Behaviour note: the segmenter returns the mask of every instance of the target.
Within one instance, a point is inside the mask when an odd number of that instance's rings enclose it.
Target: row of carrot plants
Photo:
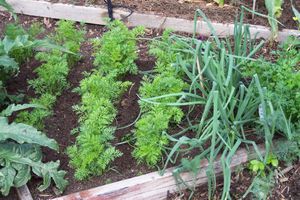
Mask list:
[[[48,38],[57,44],[62,46],[70,51],[70,53],[60,51],[59,49],[55,49],[48,52],[40,52],[36,54],[35,58],[43,64],[35,70],[38,78],[28,81],[29,86],[33,89],[37,97],[30,100],[30,103],[43,106],[45,108],[39,109],[35,109],[32,111],[24,111],[18,114],[17,121],[37,127],[39,130],[43,130],[44,126],[44,119],[52,114],[52,109],[56,101],[56,99],[68,86],[67,77],[72,66],[76,62],[80,59],[79,53],[81,44],[84,39],[84,30],[77,30],[73,22],[67,21],[59,21],[54,34]]]
[[[76,143],[68,148],[68,154],[71,160],[70,161],[71,166],[75,168],[75,178],[79,180],[85,179],[91,176],[100,175],[105,171],[114,159],[123,154],[110,143],[114,138],[115,127],[112,124],[116,116],[117,111],[114,105],[131,84],[131,82],[125,81],[121,81],[121,77],[127,74],[137,74],[137,67],[134,62],[137,57],[136,37],[143,33],[143,28],[139,27],[129,31],[124,24],[119,21],[114,21],[107,26],[109,30],[103,35],[101,39],[97,39],[93,40],[95,61],[94,61],[95,69],[90,73],[86,73],[86,78],[81,81],[80,87],[76,89],[81,96],[81,103],[74,107],[80,117],[79,118],[80,125],[77,129],[78,135],[76,138]]]
[[[168,139],[164,133],[168,130],[171,123],[174,125],[180,123],[181,119],[183,118],[184,114],[181,108],[177,106],[170,106],[165,104],[174,102],[179,98],[175,96],[170,96],[159,100],[159,102],[164,104],[151,104],[148,102],[143,101],[143,99],[176,93],[180,93],[188,86],[182,79],[182,72],[178,70],[173,65],[176,61],[177,53],[175,49],[179,46],[175,43],[169,41],[171,31],[165,31],[162,37],[162,41],[153,41],[150,46],[150,54],[156,57],[156,65],[154,68],[153,73],[144,76],[142,84],[139,90],[140,99],[139,103],[141,111],[141,116],[135,125],[134,136],[136,140],[133,155],[140,163],[145,161],[149,166],[153,166],[164,160],[163,159],[163,150],[169,143]]]
[[[83,38],[83,32],[76,29],[73,22],[60,21],[54,35],[47,39],[38,40],[37,37],[40,33],[44,33],[42,27],[39,23],[33,23],[29,29],[25,29],[15,21],[16,23],[7,24],[4,33],[4,38],[0,42],[0,109],[1,107],[0,117],[0,190],[3,195],[8,195],[12,187],[20,187],[26,184],[31,178],[33,174],[43,179],[43,182],[38,186],[38,190],[42,191],[49,187],[53,180],[59,192],[62,192],[69,182],[64,178],[66,172],[59,169],[60,161],[55,161],[43,162],[43,156],[42,147],[48,148],[55,151],[59,151],[59,144],[53,139],[48,138],[41,130],[43,126],[43,119],[51,114],[52,107],[56,99],[68,85],[66,79],[72,59],[74,62],[80,57],[77,55]],[[44,63],[36,69],[38,77],[33,80],[29,80],[29,85],[34,89],[36,97],[30,100],[31,104],[15,104],[23,101],[21,93],[10,95],[6,90],[7,81],[14,78],[19,72],[19,67],[22,63],[25,66],[38,50],[43,50],[36,55],[37,60]],[[21,111],[16,119],[13,117],[9,119],[13,113],[18,111]],[[34,109],[30,111],[22,111],[29,108]],[[38,129],[31,125],[39,127]]]

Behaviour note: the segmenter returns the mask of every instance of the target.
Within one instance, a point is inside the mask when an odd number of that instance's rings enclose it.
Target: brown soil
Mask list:
[[[252,0],[225,0],[225,7],[220,7],[212,2],[214,1],[212,0],[147,0],[143,1],[137,0],[111,0],[116,7],[121,8],[121,7],[128,8],[135,12],[149,13],[154,14],[165,16],[175,17],[189,19],[194,19],[194,14],[196,9],[201,9],[208,17],[212,21],[216,22],[229,23],[233,23],[237,14],[240,10],[240,6],[245,6],[248,8],[252,9]],[[279,20],[285,26],[279,26],[281,28],[298,29],[296,22],[292,19],[294,15],[292,10],[290,1],[285,1],[283,7],[282,15]],[[69,3],[79,5],[88,5],[92,4],[105,6],[105,5],[103,0],[45,0],[47,1],[54,2]],[[268,19],[256,16],[252,19],[252,14],[248,12],[245,16],[245,23],[268,26]],[[268,14],[264,4],[264,0],[257,0],[256,11],[263,14]],[[294,1],[295,6],[299,11],[300,7],[300,1]]]
[[[59,143],[60,150],[59,154],[48,149],[43,149],[45,162],[50,161],[60,160],[60,169],[67,171],[66,179],[70,182],[64,194],[67,194],[113,182],[143,174],[154,170],[142,165],[138,165],[135,160],[131,155],[133,148],[127,144],[118,145],[117,147],[124,155],[113,162],[111,166],[115,170],[110,170],[102,176],[92,178],[87,181],[78,181],[74,179],[74,171],[69,165],[69,159],[66,153],[66,148],[74,143],[76,137],[70,134],[71,130],[78,126],[78,117],[72,109],[72,106],[80,103],[80,96],[71,90],[79,86],[79,82],[83,79],[83,71],[90,71],[93,67],[92,46],[86,41],[81,48],[82,58],[76,65],[71,68],[68,78],[71,87],[64,91],[61,96],[57,99],[56,103],[53,109],[53,115],[45,120],[45,132],[47,136],[54,139]],[[115,122],[116,127],[121,127],[131,123],[136,119],[139,113],[139,108],[136,94],[138,91],[142,75],[128,75],[123,78],[124,81],[131,81],[133,84],[129,91],[124,94],[117,105],[118,113]],[[36,77],[33,70],[41,64],[34,59],[31,59],[20,66],[20,73],[8,82],[7,87],[9,94],[16,94],[20,92],[25,93],[27,97],[34,97],[34,91],[28,88],[27,81]],[[147,55],[147,42],[139,42],[139,60],[136,61],[139,70],[151,70],[155,63],[154,59]],[[41,192],[36,191],[37,186],[41,183],[41,179],[35,177],[27,184],[35,199],[49,199],[55,197],[55,192],[53,187]],[[38,20],[45,24],[46,31],[50,33],[55,25],[56,20],[45,20],[19,15],[20,24],[30,24]],[[87,25],[87,39],[90,38],[100,37],[105,30],[105,27],[93,25]],[[131,132],[132,126],[125,129],[117,130],[115,135],[116,137],[115,143],[120,142],[125,135]],[[7,15],[2,15],[0,26],[2,31],[6,21],[10,21]],[[156,36],[156,32],[148,31],[146,37],[150,37]],[[13,190],[7,199],[16,199]]]
[[[278,182],[276,185],[274,190],[273,191],[270,199],[279,200],[286,199],[295,200],[300,199],[300,162],[297,163],[299,164],[294,165],[290,170],[285,173],[283,177],[281,177],[276,181]],[[288,168],[282,168],[282,170],[286,169]]]
[[[300,199],[300,164],[299,162],[294,165],[281,177],[276,177],[275,180],[276,183],[272,192],[268,198],[268,200],[295,200]],[[247,165],[240,168],[235,170],[237,171],[232,175],[231,184],[230,194],[233,200],[242,199],[251,200],[256,198],[250,193],[245,198],[243,196],[252,182],[252,176],[247,169]],[[208,199],[208,186],[204,185],[200,187],[197,187],[191,200],[197,200]],[[169,194],[166,200],[188,200],[191,192],[186,190],[180,193],[174,194]],[[222,178],[217,179],[217,188],[214,195],[213,199],[221,199],[222,194],[223,182]],[[288,168],[283,166],[278,168],[282,173]]]

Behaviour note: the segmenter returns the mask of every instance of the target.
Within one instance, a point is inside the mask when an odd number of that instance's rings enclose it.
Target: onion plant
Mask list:
[[[189,171],[195,176],[203,169],[199,169],[201,160],[208,160],[209,165],[206,171],[208,179],[209,198],[212,199],[214,191],[216,187],[216,179],[214,163],[221,154],[221,161],[224,179],[222,199],[230,199],[230,187],[231,171],[230,166],[231,158],[242,144],[254,146],[260,161],[265,162],[268,155],[273,149],[272,140],[275,133],[279,128],[276,124],[283,124],[283,128],[280,129],[284,135],[291,139],[291,133],[289,122],[286,118],[282,110],[275,110],[271,102],[267,101],[265,97],[266,89],[261,87],[258,77],[254,75],[251,81],[243,81],[241,77],[240,67],[248,61],[253,59],[252,56],[261,48],[264,43],[263,41],[258,43],[251,37],[248,25],[243,25],[243,11],[240,17],[235,23],[234,34],[234,38],[222,39],[218,38],[212,26],[203,13],[198,9],[195,16],[195,31],[196,29],[196,20],[199,15],[206,20],[211,28],[212,37],[205,41],[200,40],[196,38],[196,34],[191,38],[173,35],[168,39],[175,43],[180,43],[181,49],[177,49],[178,52],[176,62],[172,64],[177,70],[185,73],[185,80],[189,85],[189,89],[181,93],[171,94],[167,94],[160,96],[148,98],[142,98],[141,101],[158,105],[160,104],[172,106],[187,106],[188,110],[186,116],[185,121],[188,126],[175,134],[171,134],[166,131],[163,133],[173,144],[164,149],[167,156],[162,173],[169,163],[177,163],[181,158],[180,163],[174,171],[174,175],[179,185],[183,184],[194,191],[194,185],[187,184],[180,177],[180,172]],[[258,149],[254,140],[249,139],[249,135],[254,132],[265,141],[266,155],[263,155]],[[170,97],[174,96],[178,97],[176,102],[163,103],[162,99]],[[196,118],[191,114],[200,109],[203,110],[202,115]]]

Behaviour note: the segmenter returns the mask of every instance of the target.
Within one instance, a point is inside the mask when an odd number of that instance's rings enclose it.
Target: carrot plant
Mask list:
[[[70,53],[63,52],[58,49],[51,50],[50,52],[40,52],[36,54],[35,58],[43,63],[43,64],[35,70],[38,76],[36,79],[30,80],[28,82],[30,86],[34,89],[36,95],[39,97],[31,99],[31,102],[38,104],[43,105],[45,109],[35,109],[32,111],[27,111],[21,112],[18,116],[18,122],[25,122],[38,128],[43,130],[43,120],[50,115],[51,115],[52,111],[51,110],[56,100],[57,96],[60,96],[64,89],[68,88],[67,76],[69,72],[71,66],[80,58],[79,54],[81,42],[83,42],[84,38],[84,30],[77,30],[75,27],[74,22],[61,20],[58,24],[54,34],[49,39],[58,44],[69,50]]]
[[[39,24],[33,24],[29,30],[24,30],[21,26],[14,24],[8,24],[6,28],[5,34],[4,38],[0,40],[0,88],[1,92],[0,97],[0,103],[3,104],[5,100],[7,104],[10,103],[14,100],[19,99],[15,97],[17,96],[10,95],[6,93],[5,85],[7,80],[13,76],[17,75],[19,71],[19,65],[26,60],[33,56],[35,49],[39,48],[43,48],[46,50],[50,50],[54,49],[63,51],[68,52],[63,48],[54,44],[47,40],[39,40],[34,38],[41,30]]]
[[[212,199],[216,185],[216,179],[214,163],[220,154],[224,179],[222,199],[230,199],[230,184],[231,174],[230,165],[232,157],[243,142],[246,146],[253,145],[257,153],[258,160],[266,165],[269,156],[274,150],[272,139],[276,133],[281,133],[288,139],[292,139],[294,133],[290,123],[281,109],[276,109],[266,96],[267,88],[262,87],[258,76],[254,74],[246,84],[243,81],[240,67],[252,60],[252,56],[262,47],[263,42],[256,44],[251,38],[248,26],[242,24],[243,12],[239,21],[235,21],[234,38],[222,40],[217,37],[214,30],[202,12],[198,9],[195,18],[199,15],[206,20],[211,27],[213,37],[206,41],[198,40],[195,36],[190,38],[172,35],[172,43],[182,44],[176,50],[177,54],[173,64],[176,70],[185,74],[178,78],[183,78],[188,86],[181,92],[167,92],[154,97],[141,98],[142,102],[149,103],[153,106],[175,106],[179,108],[183,106],[188,106],[186,115],[182,119],[190,126],[184,127],[178,133],[172,134],[166,129],[159,133],[165,144],[169,141],[169,146],[165,145],[163,149],[167,156],[163,171],[170,162],[175,163],[179,161],[182,162],[173,172],[179,185],[183,184],[193,191],[194,185],[186,183],[180,177],[181,172],[190,171],[195,176],[200,172],[199,163],[203,160],[207,160],[209,164],[206,172],[208,179],[209,199]],[[249,138],[249,133],[253,131],[265,141],[266,155],[258,151],[255,141]],[[196,118],[191,114],[199,109],[204,111]],[[171,97],[175,97],[170,103],[166,99]]]
[[[277,58],[275,62],[269,62],[261,58],[257,61],[253,61],[249,63],[243,67],[243,75],[246,77],[252,76],[257,73],[263,86],[268,88],[268,92],[267,95],[270,101],[277,107],[281,106],[285,112],[287,116],[291,117],[292,121],[300,123],[300,90],[299,92],[300,84],[300,56],[299,52],[300,44],[300,40],[296,38],[289,38],[274,54]]]
[[[20,25],[8,25],[5,32],[5,37],[0,42],[0,109],[1,107],[0,117],[0,191],[4,196],[8,195],[12,187],[20,187],[24,185],[31,179],[32,175],[43,178],[43,182],[38,188],[41,192],[50,186],[51,182],[54,182],[59,192],[62,192],[68,183],[64,178],[66,172],[59,169],[59,161],[53,162],[43,162],[42,148],[48,148],[58,152],[58,145],[55,140],[49,138],[43,133],[28,124],[12,121],[11,115],[15,112],[31,108],[35,108],[41,110],[45,110],[42,106],[34,104],[25,104],[21,105],[9,104],[16,99],[7,93],[5,88],[7,80],[13,78],[19,71],[19,64],[29,58],[33,54],[36,47],[40,47],[50,49],[62,50],[64,49],[45,40],[35,40],[34,35],[24,30]]]
[[[261,58],[257,61],[253,61],[243,66],[242,70],[243,76],[248,77],[257,74],[262,85],[268,89],[265,93],[266,97],[272,104],[274,106],[273,110],[282,110],[289,119],[288,122],[290,124],[292,133],[290,140],[278,145],[279,146],[275,153],[280,161],[284,161],[285,165],[289,165],[300,158],[300,139],[299,135],[300,123],[300,117],[299,113],[300,107],[300,86],[299,82],[300,78],[300,69],[299,67],[300,63],[299,48],[300,40],[290,36],[278,49],[274,54],[277,58],[271,62]],[[285,131],[285,122],[277,119],[276,126],[277,130]],[[279,114],[278,118],[280,118]]]
[[[142,101],[139,102],[141,109],[142,116],[137,122],[135,126],[134,134],[136,138],[135,148],[133,155],[139,162],[146,161],[147,164],[151,166],[156,165],[161,159],[163,150],[168,143],[167,137],[162,133],[168,129],[168,128],[171,123],[179,124],[183,116],[183,112],[179,107],[164,105],[162,104],[176,101],[178,98],[175,96],[170,96],[159,100],[160,105],[154,105],[150,103]],[[182,92],[186,85],[181,79],[180,73],[173,64],[176,62],[176,54],[179,53],[175,50],[181,45],[169,38],[171,31],[165,31],[160,41],[154,40],[150,47],[150,53],[157,58],[156,65],[154,69],[154,76],[150,77],[146,75],[143,79],[142,85],[139,90],[139,94],[142,99]]]
[[[109,34],[104,34],[101,40],[94,40],[94,46],[96,50],[95,55],[94,66],[101,67],[101,71],[105,74],[114,74],[117,76],[121,76],[127,73],[137,74],[137,68],[134,62],[135,59],[137,59],[136,46],[136,42],[135,38],[139,35],[143,33],[143,27],[138,27],[128,32],[128,28],[119,21],[114,22],[108,25],[109,30]]]
[[[122,94],[127,90],[131,83],[127,81],[119,81],[119,78],[129,73],[137,73],[137,68],[134,62],[137,57],[136,37],[144,32],[140,26],[130,31],[122,22],[117,20],[109,23],[108,27],[109,31],[105,33],[101,39],[96,39],[93,41],[95,53],[95,59],[94,64],[96,68],[92,73],[88,74],[86,78],[81,81],[80,87],[76,89],[81,95],[81,103],[74,107],[80,117],[79,120],[80,125],[78,129],[78,135],[76,138],[76,143],[68,148],[68,154],[70,158],[70,164],[75,170],[75,178],[79,180],[85,179],[91,176],[101,175],[108,168],[110,164],[115,158],[119,157],[123,154],[110,143],[114,137],[115,128],[112,124],[116,116],[117,112],[114,105]]]

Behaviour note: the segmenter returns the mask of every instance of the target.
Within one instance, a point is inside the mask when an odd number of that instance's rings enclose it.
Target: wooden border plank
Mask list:
[[[166,198],[168,192],[171,193],[178,191],[178,187],[185,188],[185,184],[177,184],[173,176],[173,172],[174,168],[170,168],[166,170],[165,175],[161,176],[158,172],[154,172],[113,183],[79,192],[68,195],[54,199],[55,200],[128,200],[137,199],[158,200]],[[202,185],[207,183],[206,171],[208,167],[208,161],[206,160],[200,163],[200,173],[194,178],[191,173],[185,172],[181,174],[181,178],[187,183],[193,184],[195,180],[196,185]],[[249,155],[245,148],[237,151],[235,155],[232,157],[231,168],[233,169],[238,166],[242,164],[255,157],[253,149]],[[222,173],[221,159],[218,159],[214,164],[215,173],[219,175]],[[261,146],[259,146],[260,151],[263,155],[265,149]]]
[[[52,3],[43,1],[29,0],[6,0],[13,8],[16,13],[33,16],[60,19],[64,19],[94,24],[98,24],[102,25],[106,23],[104,18],[108,18],[107,12],[105,8],[97,7],[93,7],[77,6],[69,4],[56,3]],[[127,14],[123,11],[118,11],[121,13],[115,13],[116,18],[121,18],[121,14]]]
[[[108,14],[106,8],[102,7],[89,7],[58,3],[52,3],[43,1],[31,0],[7,0],[12,6],[17,13],[34,16],[61,19],[66,19],[75,21],[102,25],[106,24],[105,18],[108,18]],[[141,25],[150,28],[169,28],[181,32],[193,33],[194,29],[194,21],[171,17],[166,17],[150,14],[133,13],[131,16],[126,19],[127,26],[137,26]],[[212,22],[212,24],[215,29],[218,36],[223,37],[233,35],[234,28],[234,24],[225,24]],[[270,37],[271,33],[270,29],[264,26],[250,25],[250,31],[252,35],[258,34],[257,37],[267,39]],[[197,23],[197,32],[204,36],[210,36],[211,32],[207,23],[200,20]],[[284,41],[289,35],[300,36],[300,31],[285,29],[278,33],[278,41]],[[126,10],[114,9],[114,14],[115,18],[120,19],[129,14]]]
[[[18,188],[16,188],[17,193],[20,200],[33,200],[33,198],[31,194],[29,189],[28,189],[27,185],[24,185]]]

